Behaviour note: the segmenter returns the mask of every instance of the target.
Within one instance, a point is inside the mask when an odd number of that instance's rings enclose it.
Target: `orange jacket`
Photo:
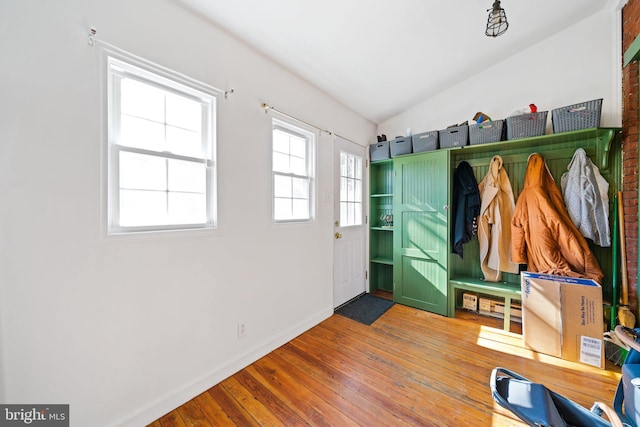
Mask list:
[[[590,249],[586,240],[580,233],[571,220],[565,208],[562,195],[546,165],[542,154],[531,154],[528,161],[523,188],[518,198],[511,223],[512,239],[511,261],[521,264],[527,264],[528,271],[567,276],[589,278],[601,283],[604,276],[596,259]]]

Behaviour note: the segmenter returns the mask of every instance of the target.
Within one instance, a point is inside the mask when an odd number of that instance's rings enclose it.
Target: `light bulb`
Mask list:
[[[492,13],[491,23],[495,26],[499,26],[500,25],[502,21],[502,17],[500,13],[500,11],[495,11],[495,9]]]

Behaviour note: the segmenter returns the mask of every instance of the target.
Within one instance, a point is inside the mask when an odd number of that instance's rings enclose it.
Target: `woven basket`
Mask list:
[[[563,107],[552,110],[552,120],[554,133],[558,133],[598,127],[600,126],[601,112],[603,98],[593,100]]]
[[[542,112],[530,113],[506,118],[507,126],[507,139],[509,140],[540,136],[545,134],[547,117],[548,111],[544,111]]]
[[[469,126],[469,137],[470,145],[481,144],[501,141],[503,132],[503,120],[496,120],[494,121],[487,121]]]
[[[439,130],[439,134],[440,148],[448,148],[459,147],[468,145],[468,133],[469,125],[462,125]]]
[[[438,142],[439,131],[429,131],[422,133],[416,134],[412,136],[412,151],[415,153],[433,150],[440,148]]]

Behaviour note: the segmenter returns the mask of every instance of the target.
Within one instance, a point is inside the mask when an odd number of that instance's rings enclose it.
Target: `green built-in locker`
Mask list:
[[[395,175],[394,210],[395,223],[394,240],[394,301],[407,305],[447,316],[448,277],[447,272],[448,234],[449,150],[436,150],[429,152],[399,157],[394,160]]]
[[[519,140],[473,146],[458,150],[452,151],[450,162],[451,177],[460,161],[466,160],[471,166],[478,183],[485,177],[492,157],[496,154],[501,155],[513,189],[515,201],[522,189],[529,155],[533,153],[539,153],[543,156],[550,171],[559,187],[562,175],[566,170],[577,148],[583,148],[594,164],[599,167],[601,174],[609,183],[610,223],[613,206],[614,194],[621,189],[621,154],[619,129],[600,128],[568,132]],[[478,280],[484,278],[480,267],[478,238],[474,237],[464,248],[464,260],[454,254],[450,254],[450,278],[466,278]],[[602,248],[589,242],[591,248],[599,262],[605,277],[602,284],[604,300],[610,300],[611,294],[612,248]],[[521,276],[503,272],[503,281],[512,282],[519,285]]]

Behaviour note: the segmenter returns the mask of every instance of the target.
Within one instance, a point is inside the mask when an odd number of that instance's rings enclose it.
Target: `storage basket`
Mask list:
[[[375,161],[389,159],[390,157],[389,141],[383,141],[376,144],[370,145],[370,160]]]
[[[509,117],[506,118],[507,130],[507,139],[509,140],[540,136],[545,134],[547,117],[548,111],[542,111],[544,112],[529,113],[521,115]]]
[[[459,147],[468,145],[468,133],[469,125],[462,125],[460,126],[452,127],[445,129],[439,131],[440,148],[448,148]]]
[[[494,121],[487,121],[469,126],[469,139],[470,145],[481,144],[501,141],[503,133],[503,120],[496,120]]]
[[[412,136],[406,137],[399,137],[389,141],[390,153],[391,157],[395,157],[399,155],[408,154],[412,153]]]
[[[412,149],[414,153],[434,150],[439,148],[438,141],[438,131],[430,131],[428,132],[420,133],[412,136]]]
[[[593,100],[563,107],[552,110],[552,121],[554,133],[558,133],[598,127],[600,126],[601,112],[603,98]]]

